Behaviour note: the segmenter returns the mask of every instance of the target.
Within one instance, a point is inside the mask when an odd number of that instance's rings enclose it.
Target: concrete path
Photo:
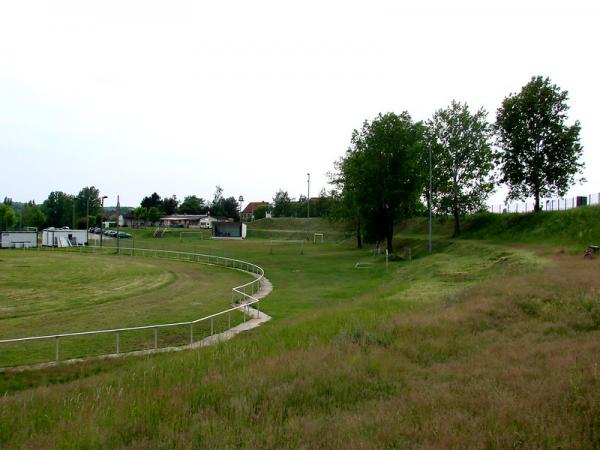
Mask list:
[[[270,316],[252,307],[249,307],[244,311],[250,319],[221,333],[210,336],[188,345],[173,347],[167,347],[114,354],[103,355],[86,358],[71,359],[58,362],[51,362],[6,368],[0,368],[0,372],[16,372],[53,367],[59,365],[70,364],[74,364],[87,361],[101,360],[143,355],[190,350],[205,347],[229,340],[241,332],[253,329],[270,320]],[[272,282],[263,276],[261,289],[252,296],[257,299],[261,299],[267,296],[273,289]]]

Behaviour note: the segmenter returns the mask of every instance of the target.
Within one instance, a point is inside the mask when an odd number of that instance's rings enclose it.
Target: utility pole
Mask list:
[[[307,197],[307,218],[310,218],[310,173],[307,173],[307,182],[308,186]]]

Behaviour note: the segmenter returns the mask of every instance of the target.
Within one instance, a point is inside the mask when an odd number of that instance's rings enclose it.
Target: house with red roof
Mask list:
[[[259,201],[261,202],[251,202],[247,204],[247,205],[243,210],[241,214],[242,221],[244,221],[249,222],[254,220],[254,211],[259,207],[264,205],[269,206],[271,205],[269,203],[264,201]]]

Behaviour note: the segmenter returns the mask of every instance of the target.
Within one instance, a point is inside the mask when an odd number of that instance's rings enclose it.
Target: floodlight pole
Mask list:
[[[430,255],[432,252],[432,153],[431,144],[427,147],[429,147],[429,193],[428,197],[429,209],[429,232],[428,249]]]
[[[307,182],[308,186],[307,193],[307,218],[310,218],[310,173],[307,173]]]

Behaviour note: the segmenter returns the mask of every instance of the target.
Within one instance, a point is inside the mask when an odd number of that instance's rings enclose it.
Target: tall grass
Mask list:
[[[223,243],[223,250],[237,252],[265,267],[276,288],[263,305],[276,319],[231,341],[195,352],[157,355],[111,363],[95,362],[71,368],[4,374],[0,381],[9,394],[0,399],[0,444],[6,447],[73,448],[430,448],[598,448],[600,444],[600,387],[598,377],[600,289],[600,261],[559,253],[542,258],[526,250],[460,239],[438,242],[433,257],[417,251],[413,262],[393,261],[386,272],[382,259],[367,252],[334,245],[309,247],[303,255],[293,251],[270,253],[266,242]],[[373,258],[372,269],[354,270],[355,261]],[[413,236],[410,245],[419,245],[419,239]],[[19,392],[25,386],[40,386]]]

